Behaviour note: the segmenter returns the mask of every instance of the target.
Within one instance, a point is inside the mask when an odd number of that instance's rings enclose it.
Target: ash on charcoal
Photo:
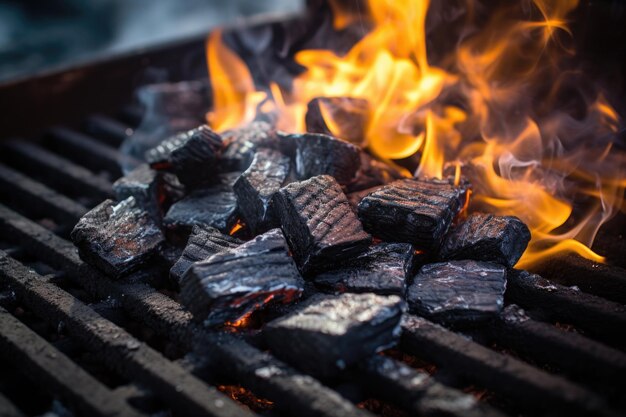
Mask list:
[[[398,296],[382,296],[371,294],[345,294],[337,296],[328,296],[316,295],[301,307],[290,313],[269,323],[264,330],[264,336],[273,353],[295,366],[315,376],[328,377],[366,357],[394,345],[398,339],[400,330],[399,326],[404,304]]]
[[[300,180],[304,180],[319,175],[329,175],[335,178],[342,185],[348,184],[353,181],[357,172],[360,168],[361,162],[360,156],[361,152],[359,148],[351,143],[322,134],[303,134],[299,135],[291,135],[296,144],[296,172]]]
[[[258,148],[262,147],[281,150],[281,142],[274,128],[269,123],[261,121],[255,121],[244,126],[223,132],[222,136],[226,145],[221,157],[221,163],[225,169],[240,172],[246,170],[251,163]]]
[[[214,186],[195,190],[185,197],[172,205],[165,216],[163,222],[165,227],[179,235],[188,235],[194,225],[200,225],[214,227],[224,233],[228,233],[235,224],[237,220],[237,204],[236,197],[231,187],[227,184],[219,184]]]
[[[170,271],[170,277],[180,284],[182,278],[193,263],[207,260],[212,256],[218,253],[226,252],[239,246],[245,242],[222,233],[216,229],[205,225],[195,225],[193,229],[186,246],[180,257]]]
[[[320,97],[312,100],[308,103],[306,116],[305,119],[307,131],[311,133],[316,133],[336,136],[351,143],[358,145],[363,145],[365,137],[365,128],[370,110],[368,101],[364,99],[353,98],[349,97]],[[330,121],[326,121],[326,117],[330,117]]]
[[[137,206],[151,214],[155,220],[160,221],[161,214],[160,200],[164,197],[160,187],[159,173],[151,168],[146,164],[142,164],[125,176],[117,180],[113,185],[113,190],[118,201],[122,201],[130,197],[134,197]]]
[[[359,220],[352,210],[348,201],[339,184],[331,176],[317,176],[306,181],[291,183],[274,195],[273,201],[277,216],[300,268],[304,274],[327,269],[338,262],[365,251],[371,242],[371,236],[364,232]]]
[[[151,215],[139,208],[133,196],[117,204],[111,200],[106,200],[82,217],[71,233],[71,239],[79,249],[79,253],[82,259],[113,277],[119,277],[127,274],[147,263],[157,252],[164,241],[164,237]]]
[[[390,294],[404,295],[405,289],[405,284],[408,274],[412,267],[415,250],[411,244],[401,243],[382,243],[373,246],[366,252],[350,260],[339,268],[318,275],[313,279],[319,286],[341,292],[370,292],[383,295]]]
[[[304,283],[288,251],[288,246],[280,229],[274,229],[230,251],[215,254],[207,260],[193,264],[183,277],[181,285],[181,300],[194,315],[196,319],[201,320],[207,326],[215,326],[227,323],[234,323],[270,303],[289,303],[299,298],[304,288]]]
[[[506,286],[506,271],[503,266],[493,263],[467,260],[430,264],[423,267],[415,277],[407,292],[407,300],[412,311],[440,322],[454,322],[475,321],[489,318],[497,314],[502,310],[504,293]]]
[[[252,233],[256,234],[276,226],[276,221],[271,201],[274,195],[286,182],[290,171],[291,163],[290,159],[278,151],[262,148],[257,151],[250,166],[237,180],[234,185],[234,189],[241,215]]]
[[[391,181],[405,178],[400,172],[389,165],[375,159],[366,153],[361,151],[361,166],[354,179],[351,183],[347,185],[347,192],[353,192],[360,191],[374,187],[390,183]]]
[[[495,216],[491,214],[476,213],[469,216],[465,222],[461,224],[449,233],[442,246],[440,254],[442,259],[469,259],[495,262],[512,268],[521,257],[529,242],[531,237],[528,227],[517,217],[509,216]]]
[[[223,142],[221,136],[214,132],[206,124],[195,129],[177,135],[163,141],[156,147],[146,153],[146,159],[153,168],[173,170],[182,184],[189,187],[196,187],[203,184],[211,183],[216,177],[217,171],[217,160],[221,153]]]
[[[403,242],[412,243],[423,249],[432,249],[439,246],[452,221],[462,208],[463,190],[453,186],[446,181],[432,180],[418,180],[407,179],[396,181],[383,187],[362,199],[358,207],[358,213],[366,230],[375,236],[387,241]]]

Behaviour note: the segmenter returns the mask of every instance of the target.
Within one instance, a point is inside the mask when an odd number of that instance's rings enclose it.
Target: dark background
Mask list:
[[[0,1],[0,82],[32,74],[42,70],[80,63],[112,53],[121,52],[175,40],[207,32],[213,27],[234,22],[239,18],[262,13],[299,11],[303,4],[303,0],[84,0],[28,0]]]

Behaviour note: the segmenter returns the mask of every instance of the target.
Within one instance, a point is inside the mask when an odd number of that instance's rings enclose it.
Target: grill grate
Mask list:
[[[58,127],[38,142],[12,140],[2,143],[0,171],[0,289],[4,290],[0,303],[0,364],[8,361],[45,391],[79,415],[138,415],[164,411],[179,415],[241,416],[253,414],[216,388],[222,381],[231,381],[274,403],[270,411],[256,410],[266,415],[351,416],[372,414],[358,405],[364,398],[376,397],[412,415],[492,415],[546,412],[553,414],[618,415],[625,404],[616,385],[626,370],[623,329],[626,322],[623,294],[624,269],[607,266],[593,270],[597,282],[586,287],[585,262],[578,264],[579,271],[562,282],[578,282],[585,293],[544,279],[510,278],[506,299],[529,310],[530,318],[512,307],[504,317],[470,338],[412,315],[404,322],[400,355],[375,356],[346,373],[340,381],[330,381],[325,385],[274,358],[254,335],[217,334],[197,326],[182,306],[155,282],[147,283],[112,281],[81,261],[67,236],[75,222],[89,208],[111,194],[111,182],[119,173],[117,148],[131,127],[118,120],[99,115],[88,118],[86,134]],[[101,367],[121,381],[117,386],[79,360],[75,352],[84,350]],[[19,415],[28,413],[13,404],[10,393],[0,393],[0,414]],[[471,387],[487,391],[490,401],[471,404],[459,389]],[[398,359],[404,356],[438,366],[435,377]],[[48,324],[46,333],[23,318],[18,312],[26,311]],[[137,400],[143,397],[150,407]],[[193,351],[203,355],[185,354]]]

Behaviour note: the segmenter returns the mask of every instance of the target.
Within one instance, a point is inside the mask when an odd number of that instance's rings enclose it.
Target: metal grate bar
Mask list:
[[[252,414],[237,405],[230,399],[192,375],[176,364],[169,361],[156,351],[134,338],[123,329],[104,319],[83,303],[59,288],[42,280],[38,275],[0,251],[0,276],[11,285],[25,304],[39,316],[53,325],[63,322],[67,329],[68,333],[115,371],[148,387],[167,401],[176,410],[182,414],[189,413],[193,415],[214,416],[248,416]]]
[[[133,134],[133,129],[118,121],[103,115],[97,114],[87,118],[85,126],[85,130],[91,135],[102,140],[110,146],[115,148],[119,148],[125,138]]]
[[[75,190],[77,195],[85,195],[100,199],[109,198],[112,194],[112,187],[110,182],[103,178],[94,174],[90,171],[35,144],[28,141],[17,139],[13,139],[2,142],[2,149],[12,162],[19,166],[22,171],[35,175],[41,178],[43,182],[52,187],[59,189],[70,187]]]
[[[42,210],[60,223],[74,224],[88,211],[87,208],[43,185],[0,163],[0,191],[3,191],[12,198],[20,201],[24,209],[27,210],[31,207],[35,207]]]
[[[605,342],[624,346],[626,336],[623,331],[626,326],[626,306],[619,304],[567,287],[551,282],[537,275],[528,275],[516,271],[508,275],[506,296],[508,300],[529,309],[536,309],[556,319],[582,328],[589,334]]]
[[[104,416],[139,416],[140,414],[128,406],[120,397],[115,395],[107,388],[64,355],[6,311],[0,308],[0,350],[5,358],[10,360],[22,369],[34,383],[43,385],[47,389],[51,389],[53,394],[58,394],[77,409],[88,415]]]
[[[402,345],[404,349],[426,360],[432,361],[453,373],[460,374],[486,388],[516,400],[519,406],[536,409],[547,408],[566,410],[576,415],[583,413],[602,416],[612,415],[604,401],[595,394],[558,376],[547,373],[520,361],[491,350],[462,336],[417,316],[407,316],[403,323]]]

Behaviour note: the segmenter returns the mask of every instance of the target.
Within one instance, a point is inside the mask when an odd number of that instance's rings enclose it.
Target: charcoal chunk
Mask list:
[[[361,152],[361,166],[354,179],[351,183],[347,185],[347,192],[351,193],[352,192],[360,191],[374,187],[384,185],[396,180],[405,178],[402,173],[386,163],[376,160],[365,152]]]
[[[365,251],[371,242],[371,236],[364,232],[359,220],[351,209],[350,204],[338,183],[331,176],[318,176],[305,181],[292,183],[281,189],[273,198],[275,209],[283,230],[288,239],[295,258],[303,274],[327,269],[337,262]]]
[[[368,101],[364,99],[353,98],[349,97],[320,97],[312,100],[308,103],[306,116],[305,119],[307,131],[311,133],[317,133],[335,136],[359,146],[364,144],[365,138],[365,130],[370,111]]]
[[[404,295],[405,289],[405,281],[412,264],[415,250],[412,245],[404,243],[382,243],[373,246],[366,252],[348,261],[339,268],[317,275],[314,279],[315,283],[322,287],[342,292],[370,292],[383,295],[390,294]]]
[[[264,147],[276,149],[280,149],[280,143],[275,130],[269,123],[261,121],[256,121],[241,127],[223,132],[222,136],[226,145],[221,157],[221,163],[225,169],[240,172],[246,170],[251,163],[258,148]]]
[[[179,234],[188,235],[195,225],[201,225],[213,227],[224,233],[228,233],[235,224],[237,220],[237,203],[235,195],[231,187],[226,184],[220,184],[214,186],[195,190],[185,197],[172,205],[164,218],[163,223],[165,227]]]
[[[152,167],[159,169],[170,169],[175,173],[182,184],[189,187],[195,187],[213,182],[217,175],[218,169],[217,160],[221,153],[223,142],[221,136],[214,132],[206,124],[195,129],[177,135],[165,140],[159,145],[146,153],[146,158]]]
[[[372,354],[395,345],[400,334],[400,321],[404,304],[398,296],[382,296],[371,294],[346,294],[336,296],[314,296],[298,309],[269,323],[264,330],[265,339],[274,354],[306,372],[321,377],[328,377]]]
[[[195,225],[193,229],[186,246],[180,257],[170,270],[170,277],[174,280],[180,283],[184,275],[193,263],[207,260],[213,255],[231,250],[243,244],[243,241],[222,233],[216,229],[205,225]]]
[[[445,181],[404,179],[396,181],[383,187],[362,199],[358,207],[358,213],[366,230],[375,236],[387,241],[403,242],[412,243],[423,249],[432,249],[439,246],[452,221],[462,207],[463,191]]]
[[[194,315],[196,319],[200,320],[207,326],[215,326],[235,322],[271,303],[289,303],[299,298],[304,288],[304,283],[292,259],[289,255],[287,243],[280,229],[274,229],[230,251],[215,254],[207,260],[193,264],[183,277],[181,288],[181,300]]]
[[[160,247],[164,242],[164,236],[151,215],[139,208],[133,196],[117,204],[111,200],[106,200],[82,217],[71,233],[71,239],[78,248],[81,258],[90,264],[100,269],[110,276],[116,278],[126,275],[148,262],[158,251]]]
[[[327,135],[317,134],[303,134],[301,135],[292,135],[297,147],[296,152],[296,171],[299,179],[303,180],[320,175],[329,175],[335,178],[340,184],[344,185],[350,183],[354,178],[361,165],[360,153],[360,149],[356,146],[350,143]]]
[[[151,214],[155,220],[160,220],[162,215],[161,211],[160,202],[164,195],[160,182],[159,173],[151,168],[146,164],[142,164],[125,176],[117,180],[113,185],[113,190],[118,201],[124,200],[131,196],[134,197],[137,206]]]
[[[495,216],[491,214],[475,213],[468,217],[466,221],[449,233],[442,246],[440,254],[442,259],[469,259],[495,262],[512,268],[521,257],[529,242],[531,237],[528,227],[517,217],[509,216]]]
[[[422,267],[407,290],[407,300],[412,311],[434,320],[442,322],[457,323],[487,319],[499,313],[503,307],[503,299],[506,286],[506,271],[504,267],[494,263],[466,260],[431,264]]]
[[[237,180],[234,185],[234,190],[242,217],[252,233],[256,234],[276,226],[276,221],[271,201],[273,196],[285,183],[288,177],[291,165],[290,159],[278,151],[267,149],[258,149],[250,166]]]

